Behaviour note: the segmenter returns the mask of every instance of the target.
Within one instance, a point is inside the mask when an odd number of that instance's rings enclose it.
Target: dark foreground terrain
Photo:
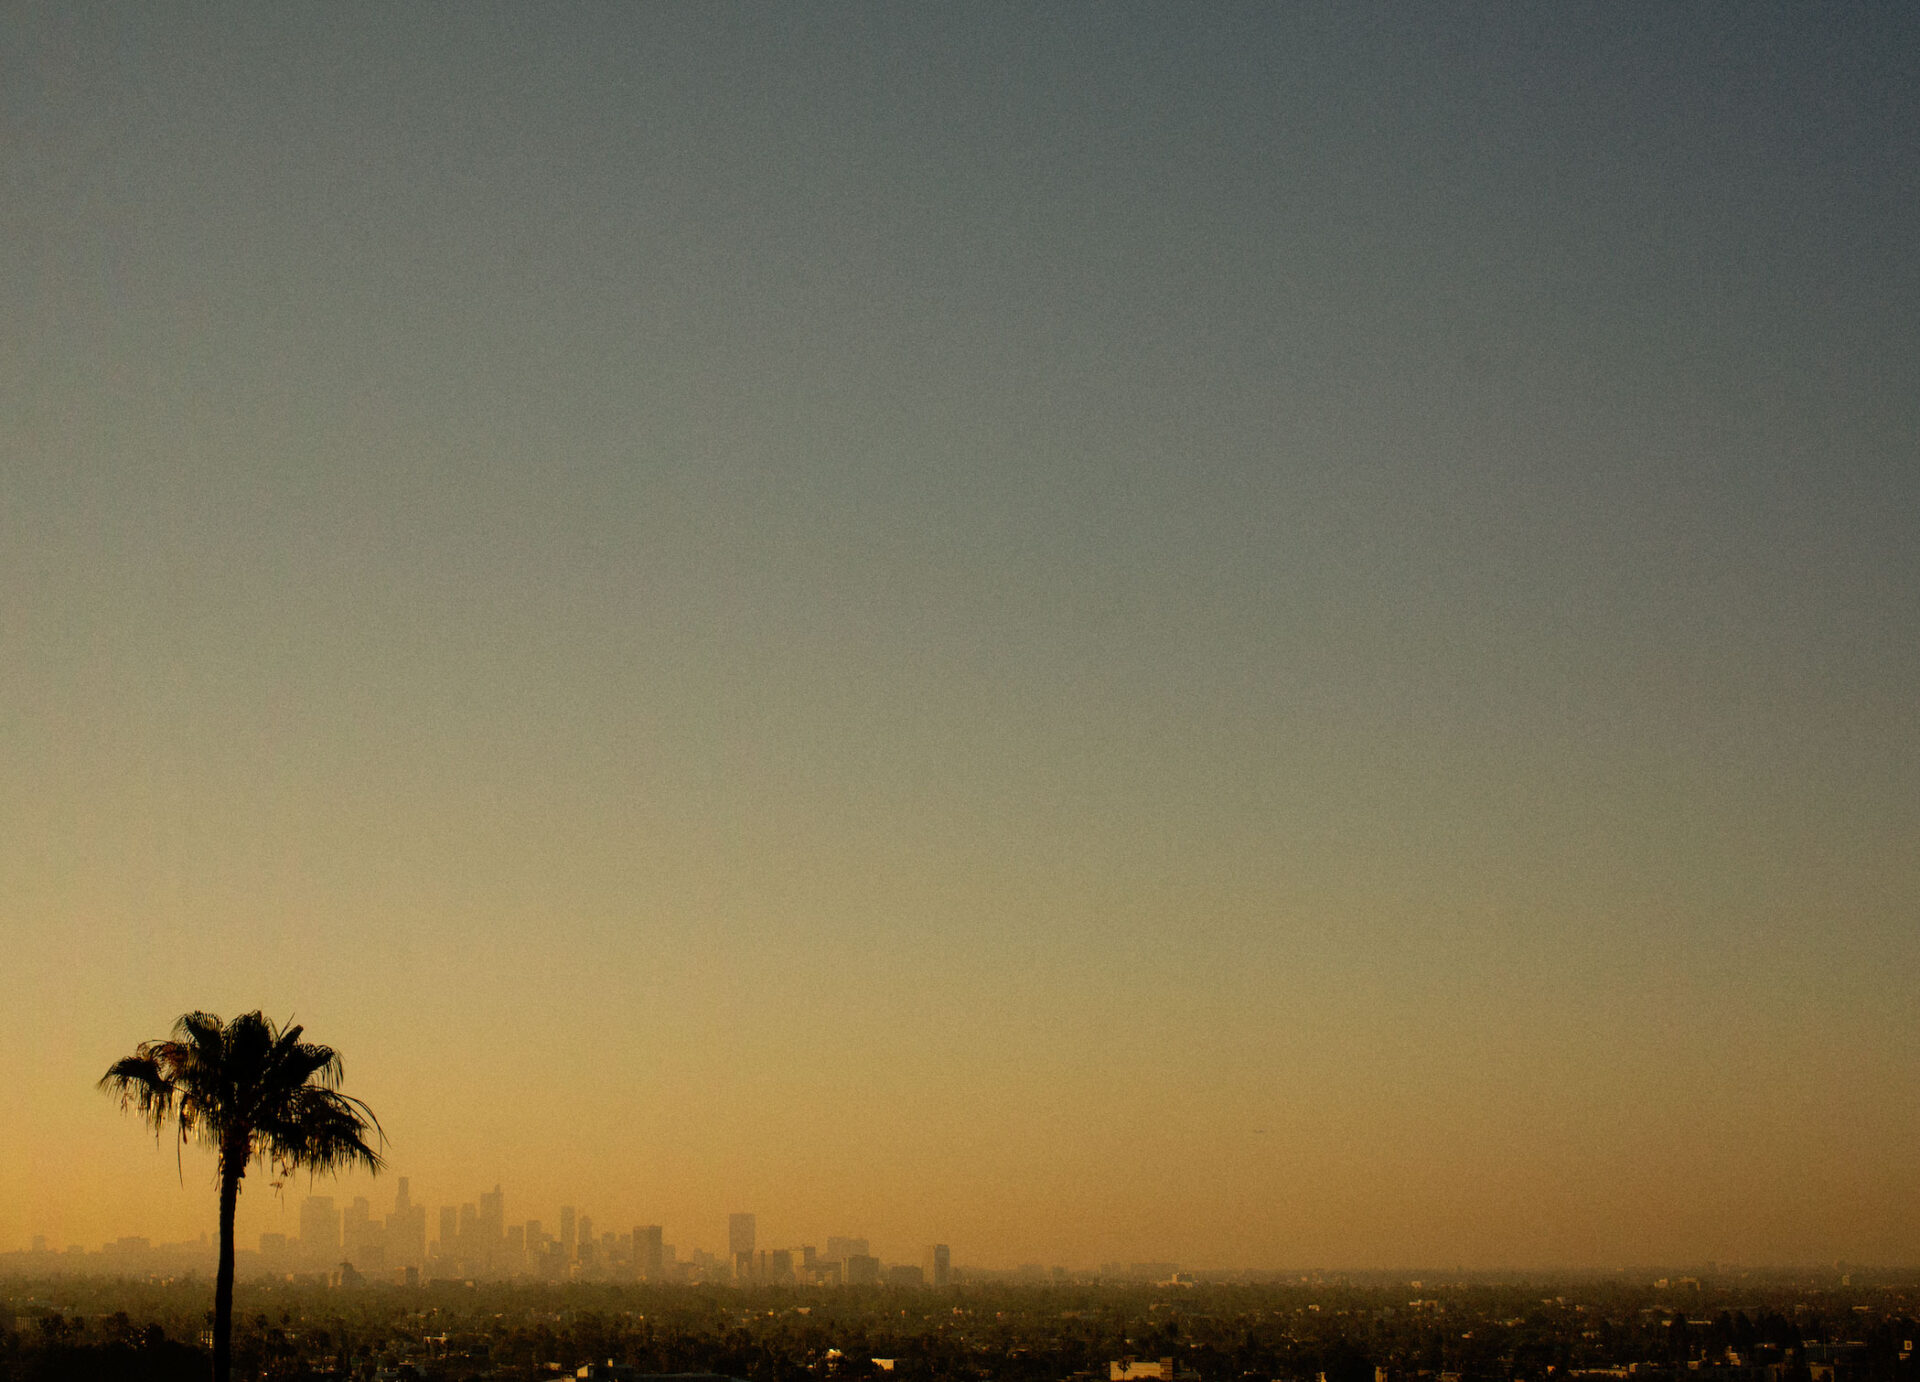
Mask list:
[[[1423,1278],[1351,1276],[1208,1282],[1182,1287],[1100,1283],[1021,1285],[978,1282],[943,1291],[869,1288],[823,1290],[521,1284],[325,1289],[314,1285],[242,1286],[236,1301],[236,1377],[245,1379],[526,1380],[586,1374],[711,1373],[744,1379],[945,1378],[1105,1382],[1132,1359],[1136,1378],[1162,1372],[1202,1382],[1611,1382],[1920,1382],[1915,1352],[1920,1275],[1867,1278],[1836,1274],[1655,1281],[1645,1276]],[[212,1293],[206,1281],[0,1280],[0,1382],[52,1379],[202,1379],[209,1369],[200,1339]]]

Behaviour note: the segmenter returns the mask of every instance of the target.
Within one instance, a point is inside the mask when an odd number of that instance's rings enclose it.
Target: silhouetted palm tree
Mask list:
[[[300,1041],[301,1026],[279,1027],[256,1010],[224,1024],[218,1016],[196,1011],[179,1017],[170,1039],[140,1043],[134,1054],[112,1064],[99,1086],[120,1095],[123,1108],[134,1110],[159,1135],[172,1123],[182,1143],[197,1141],[217,1152],[220,1193],[220,1235],[213,1338],[213,1382],[227,1382],[230,1376],[234,1263],[234,1217],[241,1180],[256,1156],[267,1161],[283,1176],[301,1168],[320,1175],[359,1166],[376,1173],[384,1163],[367,1139],[369,1132],[384,1142],[377,1120],[363,1102],[337,1092],[343,1065],[332,1048]]]

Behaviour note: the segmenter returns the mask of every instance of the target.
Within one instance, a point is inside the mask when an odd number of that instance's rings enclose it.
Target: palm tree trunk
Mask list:
[[[235,1215],[241,1175],[239,1168],[228,1168],[223,1157],[220,1204],[219,1249],[213,1329],[212,1382],[230,1382],[232,1317],[235,1263],[234,1236]]]

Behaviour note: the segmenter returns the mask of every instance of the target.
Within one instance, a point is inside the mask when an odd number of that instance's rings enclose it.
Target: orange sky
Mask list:
[[[0,285],[0,937],[10,1089],[0,1161],[0,1248],[210,1229],[210,1168],[156,1149],[91,1086],[110,1061],[190,1008],[296,1017],[341,1051],[419,1198],[437,1207],[503,1183],[511,1220],[578,1206],[605,1228],[660,1221],[681,1251],[722,1246],[728,1211],[755,1210],[768,1245],[857,1233],[904,1261],[942,1240],[962,1264],[1475,1265],[1915,1260],[1920,876],[1920,409],[1912,20],[1903,13],[1425,15],[1111,8],[1012,15],[739,11],[187,16],[17,8],[0,21],[10,113],[5,223],[23,269]],[[249,1182],[242,1242],[297,1213]]]

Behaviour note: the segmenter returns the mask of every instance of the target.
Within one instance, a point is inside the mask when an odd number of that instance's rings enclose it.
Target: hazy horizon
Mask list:
[[[1142,1268],[1170,1268],[1207,1275],[1358,1276],[1430,1275],[1438,1286],[1450,1275],[1483,1279],[1505,1275],[1628,1276],[1659,1272],[1706,1272],[1718,1279],[1838,1272],[1877,1274],[1920,1271],[1920,1255],[1904,1260],[1725,1261],[1711,1258],[1596,1262],[1524,1262],[1467,1264],[1438,1260],[1361,1263],[1330,1261],[1222,1262],[1149,1253],[1143,1257],[1070,1260],[1043,1254],[1002,1261],[967,1255],[942,1240],[956,1269],[1007,1275],[1035,1267],[1087,1275],[1122,1270],[1115,1280],[1139,1282]],[[662,1228],[668,1263],[689,1264],[702,1257],[724,1271],[731,1213],[747,1212],[759,1219],[759,1251],[814,1248],[826,1259],[830,1239],[857,1238],[884,1264],[919,1265],[934,1239],[921,1243],[862,1224],[813,1224],[800,1231],[783,1215],[739,1207],[703,1215],[690,1225],[661,1224],[641,1217],[611,1214],[590,1198],[550,1204],[522,1203],[498,1185],[506,1201],[505,1225],[514,1231],[533,1220],[553,1237],[569,1209],[592,1228],[595,1242],[605,1235],[628,1239],[641,1225]],[[361,1173],[269,1190],[270,1205],[236,1236],[244,1276],[249,1260],[260,1270],[261,1234],[284,1234],[291,1253],[299,1247],[301,1205],[312,1196],[329,1200],[336,1219],[356,1199],[367,1200],[376,1225],[388,1215],[403,1173],[390,1170],[375,1178]],[[38,1233],[50,1258],[64,1258],[77,1249],[96,1259],[104,1248],[110,1254],[127,1238],[144,1239],[150,1251],[199,1245],[212,1252],[214,1233],[203,1221],[196,1229],[189,1205],[187,1229],[179,1239],[165,1239],[139,1233],[116,1233],[96,1242],[63,1243]],[[446,1252],[436,1216],[442,1207],[472,1212],[484,1191],[448,1198],[422,1194],[414,1184],[411,1203],[425,1209],[427,1258],[430,1269]],[[538,1268],[523,1260],[497,1270],[464,1275],[538,1278]],[[399,1269],[390,1250],[385,1264],[368,1270],[381,1281]],[[354,1260],[355,1253],[339,1245],[328,1258],[329,1265]],[[0,1258],[34,1250],[24,1245],[0,1244]],[[291,1260],[276,1270],[311,1271],[311,1263]],[[687,1284],[728,1285],[739,1283],[708,1277]],[[651,1284],[678,1284],[667,1278]]]
[[[686,1236],[753,1208],[769,1241],[858,1230],[889,1254],[943,1241],[969,1263],[1913,1263],[1920,1250],[1920,165],[1920,6],[840,7],[19,5],[0,12],[0,217],[14,270],[0,279],[0,1052],[7,1054],[0,1246],[211,1232],[216,1209],[206,1154],[175,1160],[93,1087],[108,1064],[191,1009],[292,1018],[339,1051],[420,1197],[459,1204],[486,1188]],[[253,1171],[241,1199],[240,1243],[294,1215]]]

